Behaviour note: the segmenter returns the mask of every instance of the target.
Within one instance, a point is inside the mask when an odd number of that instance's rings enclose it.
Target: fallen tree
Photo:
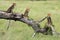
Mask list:
[[[51,17],[49,15],[39,20],[39,21],[35,21],[34,20],[29,18],[28,13],[29,13],[29,9],[28,8],[26,9],[24,14],[16,13],[15,12],[12,12],[12,10],[14,7],[15,4],[12,5],[7,11],[2,11],[0,10],[0,19],[6,19],[6,20],[14,20],[14,21],[19,21],[24,23],[32,27],[34,31],[33,38],[35,36],[36,33],[42,33],[42,34],[45,34],[45,35],[48,34],[48,30],[50,30],[49,32],[50,32],[50,34],[54,34],[52,33],[53,29],[52,28],[53,27],[52,20],[51,20]],[[45,25],[46,27],[45,28],[41,28],[39,23],[40,23],[46,19],[47,19],[47,23],[48,25]],[[8,26],[7,30],[10,27]],[[52,26],[52,27],[51,27]],[[50,31],[51,31],[51,32]]]

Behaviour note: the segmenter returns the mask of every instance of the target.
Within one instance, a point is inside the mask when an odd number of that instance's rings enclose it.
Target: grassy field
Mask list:
[[[27,7],[31,9],[30,10],[29,14],[30,18],[33,18],[34,20],[38,20],[42,18],[43,17],[47,16],[48,13],[51,13],[52,20],[54,25],[55,25],[55,28],[57,32],[60,32],[60,2],[58,1],[23,1],[25,2],[21,1],[0,1],[0,10],[7,10],[10,5],[14,2],[16,3],[16,8],[15,6],[14,12],[23,13],[24,13],[24,12]],[[33,39],[32,36],[34,32],[34,30],[29,26],[28,25],[18,21],[14,22],[16,21],[11,20],[11,22],[9,30],[6,30],[8,22],[8,20],[1,19],[0,22],[0,40],[60,40],[60,36],[58,35],[50,36],[52,35],[44,35],[40,33],[41,34],[37,34]],[[45,19],[45,21],[41,23],[42,28],[43,27],[46,21]],[[1,33],[4,32],[6,33]]]

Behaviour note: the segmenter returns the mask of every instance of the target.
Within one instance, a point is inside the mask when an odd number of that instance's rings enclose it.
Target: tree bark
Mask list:
[[[40,28],[40,24],[38,22],[31,19],[27,19],[23,17],[22,18],[22,14],[16,13],[11,14],[13,13],[7,13],[3,11],[0,11],[0,19],[5,19],[9,20],[20,21],[30,26],[34,29],[34,31],[38,33],[39,32],[43,33],[44,31],[45,33],[45,29]],[[44,17],[46,18],[41,19],[41,21],[39,19],[40,22],[45,19],[48,17]]]

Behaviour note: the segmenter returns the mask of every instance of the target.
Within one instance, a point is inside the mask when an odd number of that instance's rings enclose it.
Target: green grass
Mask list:
[[[30,9],[29,15],[31,19],[32,17],[34,20],[38,20],[42,18],[43,17],[44,17],[49,13],[51,13],[51,18],[52,16],[53,23],[55,26],[56,31],[59,32],[60,32],[60,2],[58,1],[33,1],[35,2],[29,1],[0,1],[0,10],[7,10],[10,5],[14,2],[16,3],[16,8],[15,6],[14,12],[24,13],[25,10],[28,6]],[[37,34],[33,39],[32,36],[33,32],[34,34],[34,30],[29,26],[28,25],[18,21],[14,22],[16,21],[11,21],[10,27],[8,31],[6,30],[8,21],[3,19],[0,20],[0,40],[60,40],[60,36],[59,35],[55,35],[53,36],[49,35]],[[46,21],[46,20],[40,24],[42,25],[40,26],[44,26],[44,25]],[[4,36],[1,32],[5,32]]]

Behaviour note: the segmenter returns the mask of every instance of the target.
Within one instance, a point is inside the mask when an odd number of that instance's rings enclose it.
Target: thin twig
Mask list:
[[[8,23],[7,30],[8,30],[10,26],[11,20],[7,20],[10,21]]]

